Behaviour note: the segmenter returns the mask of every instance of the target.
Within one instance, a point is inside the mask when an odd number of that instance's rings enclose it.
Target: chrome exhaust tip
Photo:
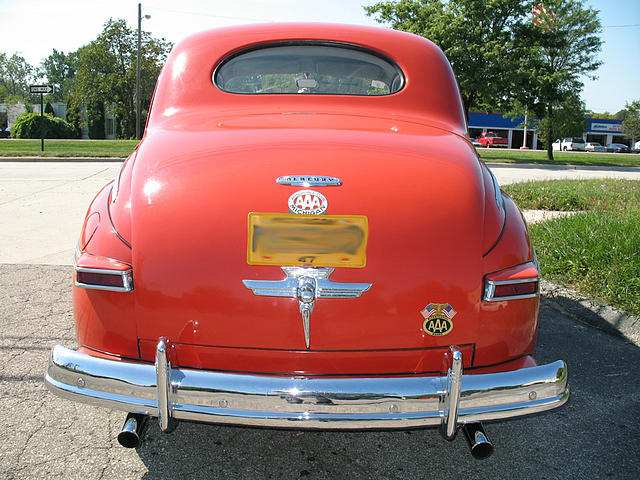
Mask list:
[[[148,418],[148,415],[129,413],[126,418],[123,426],[117,437],[117,439],[121,446],[128,448],[136,448],[141,444]]]
[[[493,453],[493,445],[489,440],[485,431],[481,423],[479,422],[469,423],[463,424],[462,429],[469,446],[472,456],[477,459],[485,459]]]

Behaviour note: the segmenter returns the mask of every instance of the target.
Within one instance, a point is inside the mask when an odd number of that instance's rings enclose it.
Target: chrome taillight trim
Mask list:
[[[99,290],[122,292],[130,292],[134,290],[133,281],[132,269],[128,269],[123,271],[118,271],[103,269],[99,269],[74,266],[76,274],[74,282],[76,287]],[[122,277],[123,287],[116,287],[82,283],[77,281],[77,273],[79,272],[92,273],[99,274],[118,275]]]
[[[492,301],[499,301],[519,299],[539,297],[540,291],[540,276],[522,279],[499,281],[493,281],[485,278],[485,283],[483,301],[491,302]],[[531,283],[533,282],[537,282],[536,292],[529,294],[500,297],[494,297],[495,287],[499,285],[505,285],[525,283]]]

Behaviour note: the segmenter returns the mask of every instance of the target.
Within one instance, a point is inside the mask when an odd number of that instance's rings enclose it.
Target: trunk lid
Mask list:
[[[153,130],[142,142],[132,177],[132,241],[138,339],[152,341],[164,335],[176,343],[230,349],[258,349],[306,351],[302,318],[296,298],[257,296],[243,284],[243,280],[283,280],[286,274],[278,266],[247,265],[247,219],[250,212],[287,213],[289,196],[306,187],[277,184],[276,178],[286,175],[323,175],[341,178],[342,186],[310,187],[326,196],[329,215],[366,215],[368,222],[367,262],[364,268],[336,268],[330,278],[334,282],[372,283],[372,287],[358,298],[318,298],[310,318],[310,351],[344,351],[422,349],[454,344],[469,344],[477,333],[478,305],[481,296],[484,195],[481,169],[471,145],[456,135],[433,127],[391,120],[327,115],[298,114],[232,119],[189,131]],[[448,304],[456,311],[451,332],[444,336],[430,335],[423,329],[423,310],[430,304]],[[313,128],[296,128],[302,121]]]

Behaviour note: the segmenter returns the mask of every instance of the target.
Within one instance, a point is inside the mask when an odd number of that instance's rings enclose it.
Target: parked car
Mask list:
[[[637,141],[634,145],[633,151],[635,152],[633,153],[640,153],[640,141]]]
[[[572,150],[581,151],[585,151],[585,142],[583,138],[577,137],[567,137],[567,138],[555,140],[552,145],[552,149],[555,151],[574,151]]]
[[[606,150],[607,152],[620,153],[630,153],[631,151],[629,147],[627,145],[618,143],[611,143],[606,146]]]
[[[45,379],[49,389],[63,398],[130,412],[118,437],[122,446],[138,446],[149,415],[168,433],[181,420],[254,426],[333,429],[403,428],[438,426],[449,440],[462,428],[476,456],[488,455],[492,448],[479,422],[542,412],[566,403],[569,393],[566,364],[560,360],[538,366],[534,356],[539,314],[539,265],[522,216],[466,137],[466,122],[458,87],[447,59],[433,43],[405,32],[357,26],[306,24],[271,24],[223,28],[193,35],[175,46],[159,77],[144,137],[112,182],[103,187],[89,207],[77,245],[73,297],[78,347],[54,346]]]
[[[493,132],[484,132],[476,141],[484,147],[488,148],[493,147],[508,147],[508,140],[505,138],[498,135]]]
[[[597,142],[587,142],[585,149],[588,152],[606,152],[606,148],[599,143]]]

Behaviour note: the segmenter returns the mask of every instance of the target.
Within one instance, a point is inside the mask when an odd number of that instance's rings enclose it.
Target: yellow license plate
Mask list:
[[[366,263],[366,249],[368,234],[368,222],[366,216],[356,215],[309,215],[266,213],[248,213],[248,249],[247,262],[252,265],[308,266],[329,267],[364,267]]]

